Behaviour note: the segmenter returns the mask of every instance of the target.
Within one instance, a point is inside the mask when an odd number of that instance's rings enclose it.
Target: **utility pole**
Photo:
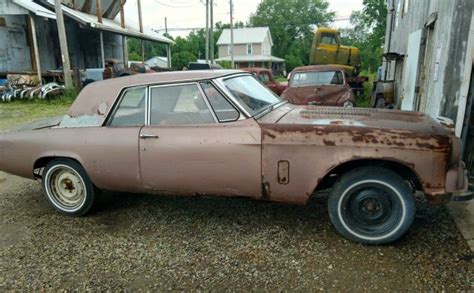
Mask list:
[[[126,36],[124,35],[122,36],[123,52],[123,61],[125,65],[128,65],[128,41]],[[120,2],[120,18],[121,28],[124,29],[125,27],[125,23],[124,4],[124,0],[119,0]]]
[[[105,59],[104,46],[103,33],[101,29],[99,32],[100,45],[101,57],[101,62],[102,68],[105,68]],[[101,0],[96,0],[96,13],[98,21],[98,22],[102,24],[102,13]]]
[[[96,13],[98,20],[99,23],[102,23],[102,13],[101,0],[96,0]]]
[[[55,8],[58,31],[58,34],[61,52],[62,58],[62,62],[64,75],[65,87],[68,88],[72,88],[73,86],[69,56],[68,48],[63,15],[62,11],[61,0],[55,0]]]
[[[211,64],[214,64],[214,35],[213,33],[214,29],[213,6],[214,1],[212,0],[210,0],[210,58]]]
[[[166,16],[164,20],[165,22],[165,33],[168,34],[167,18]]]
[[[205,39],[205,56],[206,62],[208,65],[209,61],[209,0],[206,0],[206,20]]]
[[[141,4],[141,0],[137,0],[138,11],[139,23],[139,27],[140,33],[144,34],[143,33],[143,28],[142,15]],[[145,53],[144,42],[142,38],[141,40],[141,44],[142,58],[142,62],[146,61],[145,60]]]
[[[234,43],[233,26],[233,2],[234,1],[230,0],[230,26],[231,44],[231,61],[232,69],[236,68],[235,67],[234,56]]]

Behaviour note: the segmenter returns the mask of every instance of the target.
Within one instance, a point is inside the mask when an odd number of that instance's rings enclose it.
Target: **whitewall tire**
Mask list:
[[[414,196],[410,188],[402,178],[390,170],[378,167],[366,167],[356,169],[342,176],[335,185],[328,201],[328,210],[331,221],[338,232],[348,239],[365,244],[386,244],[397,240],[407,232],[413,221],[415,214],[415,201]]]

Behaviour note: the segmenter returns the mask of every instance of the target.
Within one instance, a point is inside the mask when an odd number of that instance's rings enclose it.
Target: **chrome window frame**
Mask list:
[[[203,80],[205,81],[200,81],[199,84],[202,90],[202,83],[208,83],[223,97],[238,114],[238,115],[237,119],[227,119],[219,120],[215,111],[210,102],[209,103],[211,107],[214,112],[219,123],[226,123],[233,122],[246,119],[243,115],[243,114],[238,108],[235,104],[227,95],[223,93],[219,86],[211,80]],[[207,100],[209,99],[203,90],[205,96]]]
[[[260,83],[265,87],[265,85],[258,80],[255,76],[250,73],[238,73],[240,74],[236,74],[228,76],[221,77],[214,79],[219,87],[225,94],[228,98],[228,99],[232,101],[234,105],[238,106],[238,108],[246,117],[246,119],[251,118],[253,118],[261,116],[260,113],[253,114],[253,115],[246,110],[236,99],[230,91],[225,85],[224,81],[230,79],[242,76],[249,76],[253,77],[256,81]],[[286,101],[282,101],[280,97],[280,102],[273,105],[273,109],[277,108],[282,105],[287,103]],[[267,89],[277,97],[271,90],[267,88]]]
[[[151,114],[152,116],[151,109],[151,93],[152,89],[157,88],[171,87],[191,85],[195,85],[202,96],[208,109],[210,112],[214,120],[214,124],[220,123],[207,98],[200,85],[198,81],[193,82],[181,82],[165,84],[155,85],[149,85],[147,93],[146,114],[147,112],[146,126],[160,126],[151,124]],[[199,124],[192,123],[194,124],[178,124],[174,125],[174,123],[166,126],[172,126],[195,125],[203,125]]]
[[[116,103],[111,106],[109,111],[106,115],[106,118],[101,126],[110,127],[141,127],[146,124],[147,120],[148,98],[148,85],[145,85],[141,84],[143,85],[138,85],[125,88],[124,87],[115,102]],[[124,125],[116,126],[110,125],[125,96],[130,90],[138,89],[142,88],[145,90],[145,105],[144,109],[145,113],[144,118],[144,124],[142,125]]]

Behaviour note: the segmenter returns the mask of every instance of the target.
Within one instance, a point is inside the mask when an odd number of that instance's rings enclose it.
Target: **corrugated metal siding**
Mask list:
[[[57,28],[55,20],[48,20],[44,18],[39,17],[35,17],[38,44],[42,71],[52,70],[60,67],[60,52],[58,39]]]
[[[29,12],[28,11],[20,6],[19,6],[11,1],[12,0],[0,0],[0,15],[15,15],[26,14]]]
[[[2,16],[5,20],[6,26],[0,28],[0,71],[27,71],[32,70],[30,53],[30,49],[27,42],[27,38],[25,33],[26,23],[26,19],[24,15],[4,15]]]

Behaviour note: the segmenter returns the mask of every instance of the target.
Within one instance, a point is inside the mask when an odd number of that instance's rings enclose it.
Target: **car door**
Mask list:
[[[86,169],[96,185],[106,189],[133,192],[142,191],[142,186],[140,178],[140,173],[138,149],[139,145],[138,142],[140,129],[146,124],[146,86],[140,86],[129,88],[124,90],[108,120],[105,127],[87,128],[78,128],[76,137],[73,139],[82,142],[75,145],[80,146],[77,152],[84,158],[88,158],[83,162]]]
[[[149,87],[149,117],[147,125],[141,129],[139,147],[142,184],[146,190],[177,195],[197,194],[201,195],[261,197],[261,129],[253,118],[245,119],[219,91],[212,84],[185,83],[179,84]]]

